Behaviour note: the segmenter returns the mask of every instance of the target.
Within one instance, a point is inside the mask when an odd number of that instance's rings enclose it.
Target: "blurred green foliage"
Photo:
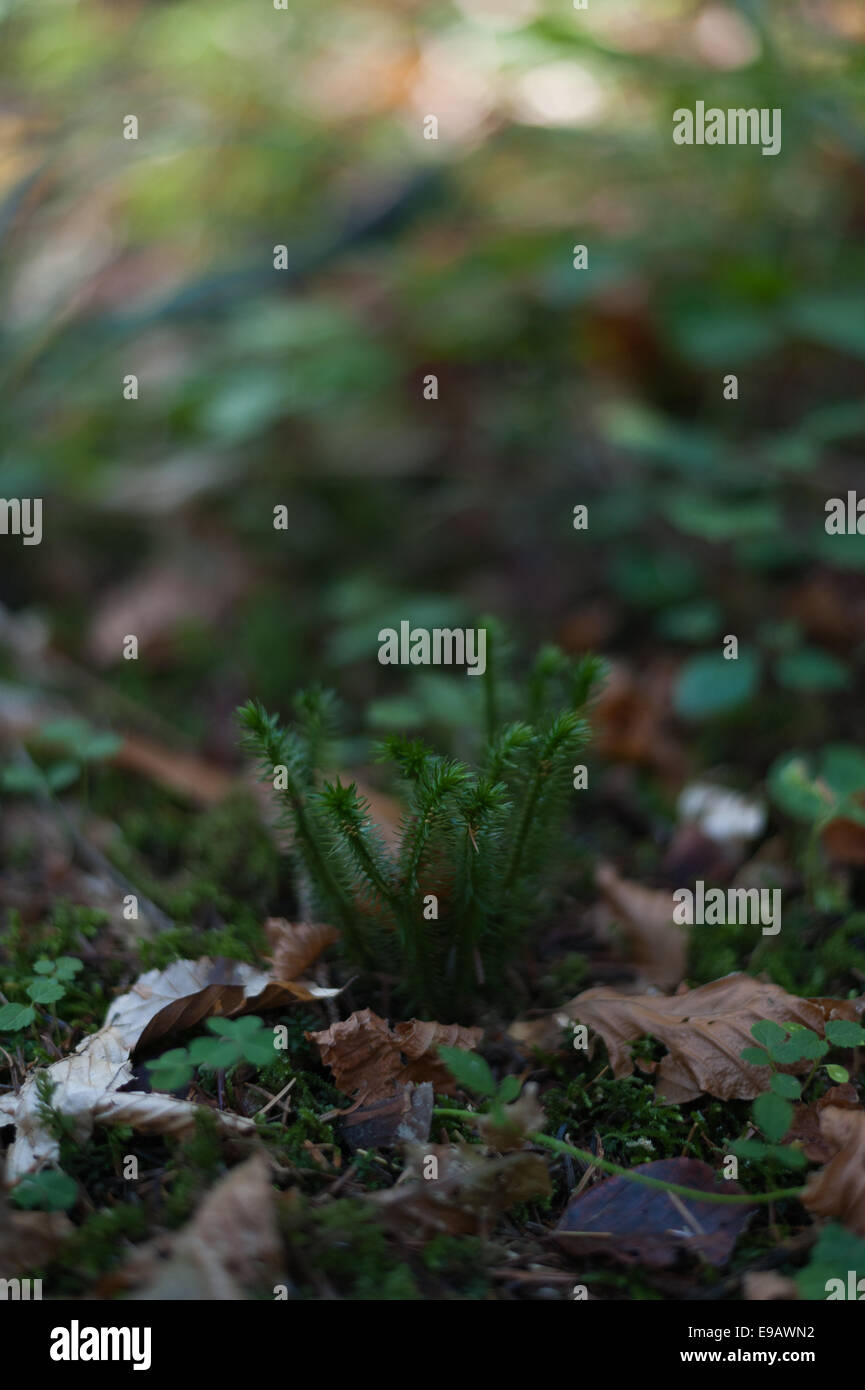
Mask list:
[[[6,98],[0,129],[3,490],[46,497],[47,537],[4,581],[4,599],[49,608],[59,641],[84,652],[97,595],[169,553],[239,549],[248,568],[242,594],[218,620],[186,604],[200,637],[183,639],[200,690],[202,665],[271,701],[311,678],[335,679],[365,707],[373,728],[459,724],[463,697],[429,677],[399,688],[371,663],[373,634],[395,614],[442,625],[494,607],[534,638],[603,593],[620,605],[614,637],[627,646],[635,631],[696,658],[679,683],[679,708],[700,717],[738,707],[766,687],[742,663],[726,696],[707,666],[724,631],[759,646],[758,621],[784,615],[787,592],[805,566],[865,571],[865,538],[825,535],[824,498],[853,484],[865,427],[861,388],[865,350],[862,20],[845,0],[672,0],[651,9],[621,0],[576,11],[563,0],[454,0],[237,6],[232,0],[47,0],[38,7],[7,0],[0,5],[0,71]],[[672,111],[696,102],[782,109],[783,150],[673,146]],[[849,689],[862,653],[830,651],[806,632],[765,669],[788,702]],[[199,734],[200,710],[177,713],[179,676],[166,690],[117,661],[110,681]],[[575,499],[590,504],[590,528],[576,536],[569,519]],[[739,400],[722,400],[722,376],[739,374]],[[139,376],[139,399],[123,400],[125,374]],[[423,119],[438,115],[439,140],[423,140]],[[588,270],[573,269],[574,244],[588,246]],[[288,531],[273,529],[273,506],[288,507]],[[137,141],[121,138],[128,113],[140,121]],[[289,270],[273,269],[274,246],[286,245]],[[438,376],[438,401],[422,396],[427,375]]]

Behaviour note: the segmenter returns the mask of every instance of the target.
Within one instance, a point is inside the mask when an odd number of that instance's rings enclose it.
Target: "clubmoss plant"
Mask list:
[[[238,711],[246,748],[259,758],[262,778],[274,786],[317,912],[340,929],[345,952],[353,964],[394,978],[403,1003],[416,1009],[463,1017],[477,995],[499,992],[538,906],[572,790],[574,758],[590,737],[584,709],[603,672],[603,663],[592,655],[573,661],[554,648],[543,649],[530,675],[527,703],[533,722],[499,723],[496,662],[490,660],[485,678],[484,727],[477,766],[436,753],[422,741],[393,735],[376,746],[377,758],[393,765],[405,789],[406,806],[396,851],[388,850],[355,783],[324,779],[321,768],[336,731],[333,696],[314,691],[298,696],[294,726],[286,728],[254,699]]]

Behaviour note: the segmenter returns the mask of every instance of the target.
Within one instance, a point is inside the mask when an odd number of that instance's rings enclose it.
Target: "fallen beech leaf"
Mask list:
[[[483,1035],[483,1029],[476,1027],[464,1027],[454,1024],[449,1025],[412,1019],[395,1025],[393,1030],[400,1052],[407,1058],[408,1065],[405,1070],[407,1079],[418,1083],[430,1081],[438,1092],[448,1093],[455,1088],[455,1082],[445,1063],[439,1058],[437,1050],[439,1045],[471,1051],[477,1048]]]
[[[683,978],[686,970],[688,939],[686,931],[673,922],[674,903],[672,891],[650,889],[621,878],[612,866],[602,863],[596,873],[596,882],[619,923],[629,950],[629,958],[649,981],[661,988],[674,988]]]
[[[122,1268],[108,1279],[104,1292],[133,1288],[132,1300],[243,1300],[244,1290],[259,1291],[269,1286],[282,1266],[283,1252],[276,1222],[274,1195],[267,1158],[259,1153],[233,1168],[205,1197],[191,1222],[178,1234],[153,1241],[138,1250]]]
[[[176,960],[163,971],[154,969],[141,976],[127,993],[114,1000],[106,1016],[105,1026],[116,1029],[130,1052],[148,1046],[169,1032],[191,1028],[213,1014],[231,1016],[248,1007],[267,1007],[285,997],[285,993],[273,979],[271,972],[245,963],[204,957],[197,960]]]
[[[319,923],[289,923],[286,919],[270,918],[264,924],[271,950],[271,975],[276,982],[296,997],[305,1000],[336,996],[341,990],[327,988],[297,977],[316,959],[325,948],[339,939],[339,931],[330,925]]]
[[[669,1053],[659,1063],[657,1093],[668,1104],[692,1100],[705,1091],[722,1099],[753,1098],[766,1090],[767,1071],[741,1060],[740,1052],[754,1042],[749,1029],[758,1019],[802,1023],[822,1036],[825,1022],[832,1018],[857,1019],[864,1001],[803,999],[786,993],[780,986],[740,974],[732,975],[674,996],[628,996],[603,987],[586,990],[563,1007],[568,1016],[594,1028],[605,1041],[615,1077],[630,1075],[634,1068],[628,1044],[647,1033],[665,1043]]]
[[[570,1198],[552,1239],[575,1258],[599,1252],[625,1263],[638,1263],[658,1268],[673,1265],[681,1253],[693,1254],[718,1266],[727,1261],[753,1210],[745,1204],[737,1205],[703,1202],[647,1187],[623,1177],[608,1177]],[[735,1182],[720,1179],[715,1170],[706,1163],[686,1157],[644,1163],[633,1170],[651,1177],[712,1193],[737,1194],[743,1191]]]
[[[332,1070],[336,1085],[348,1096],[361,1096],[367,1102],[391,1096],[399,1083],[431,1081],[437,1091],[448,1093],[457,1085],[435,1050],[440,1044],[468,1050],[476,1048],[482,1036],[482,1029],[411,1020],[396,1025],[392,1030],[386,1021],[367,1008],[323,1031],[307,1033],[307,1037],[316,1042],[323,1061]]]
[[[821,1170],[810,1177],[801,1200],[810,1211],[819,1216],[838,1218],[857,1236],[865,1236],[865,1110],[826,1106],[820,1116],[821,1133],[837,1151]]]

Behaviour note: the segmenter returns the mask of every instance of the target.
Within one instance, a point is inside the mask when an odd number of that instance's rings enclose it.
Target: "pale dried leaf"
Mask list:
[[[195,1105],[163,1094],[119,1090],[134,1078],[125,1039],[115,1028],[107,1026],[82,1041],[75,1052],[44,1069],[55,1087],[50,1105],[74,1123],[74,1138],[81,1144],[90,1136],[94,1123],[128,1124],[149,1132],[184,1134],[194,1126]],[[16,1139],[7,1152],[5,1178],[10,1186],[27,1174],[59,1162],[60,1145],[45,1123],[34,1071],[16,1096],[3,1096],[0,1111],[16,1128]],[[255,1128],[252,1121],[222,1112],[216,1112],[219,1125],[230,1132],[248,1132]]]
[[[93,1119],[99,1123],[131,1127],[141,1132],[165,1134],[181,1137],[193,1132],[201,1106],[161,1092],[143,1092],[129,1091],[102,1094],[93,1105]],[[211,1111],[217,1127],[226,1134],[251,1134],[255,1132],[254,1120],[226,1111]]]
[[[206,957],[196,961],[182,960],[174,961],[164,970],[151,970],[139,978],[129,992],[117,998],[110,1007],[106,1016],[106,1025],[116,1029],[130,1052],[150,1044],[160,1037],[175,1030],[191,1028],[213,1014],[232,1015],[263,996],[273,982],[268,971],[241,962],[210,959]]]
[[[244,963],[204,959],[196,961],[175,961],[164,971],[152,970],[141,977],[130,990],[110,1004],[103,1027],[82,1041],[76,1051],[45,1069],[55,1087],[51,1106],[73,1120],[75,1137],[82,1143],[89,1136],[94,1122],[131,1124],[146,1131],[179,1134],[187,1132],[194,1120],[195,1107],[188,1102],[160,1094],[120,1090],[133,1080],[131,1053],[174,1030],[191,1028],[213,1014],[233,1015],[253,1006],[268,1008],[294,993],[273,981],[269,972]],[[7,1154],[5,1174],[8,1184],[59,1159],[59,1144],[44,1123],[34,1072],[17,1093],[0,1096],[0,1115],[16,1125],[16,1137]],[[231,1132],[247,1132],[252,1122],[220,1112],[218,1123]]]
[[[198,546],[193,563],[173,561],[162,556],[139,572],[126,584],[107,591],[94,609],[87,638],[88,653],[98,667],[108,666],[122,660],[124,638],[130,633],[137,637],[140,651],[153,655],[172,641],[183,624],[192,617],[208,626],[214,624],[238,595],[243,583],[242,567],[232,554],[223,549],[217,552]]]

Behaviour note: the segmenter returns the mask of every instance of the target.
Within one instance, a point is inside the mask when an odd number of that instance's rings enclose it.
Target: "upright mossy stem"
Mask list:
[[[570,744],[574,750],[584,742],[587,735],[587,727],[570,712],[558,717],[538,749],[536,768],[528,784],[522,809],[519,814],[519,822],[500,891],[500,902],[505,903],[520,872],[530,830],[545,783],[557,771],[556,762],[557,755]]]
[[[380,748],[404,778],[407,806],[397,853],[388,852],[355,783],[317,782],[316,753],[328,728],[332,702],[319,692],[297,698],[301,724],[288,732],[255,701],[239,711],[247,747],[259,755],[265,781],[284,768],[284,777],[273,781],[294,832],[294,844],[318,906],[340,929],[347,954],[365,967],[397,979],[410,1007],[442,1017],[476,1007],[478,994],[502,985],[542,884],[543,869],[555,846],[555,818],[565,816],[572,753],[585,741],[588,726],[566,702],[577,683],[589,690],[598,668],[554,653],[547,657],[550,690],[554,684],[565,709],[534,727],[517,721],[499,730],[496,679],[500,643],[495,643],[490,671],[490,697],[485,703],[486,745],[480,769],[437,754],[420,741],[391,736]],[[432,893],[430,912],[424,898]]]

